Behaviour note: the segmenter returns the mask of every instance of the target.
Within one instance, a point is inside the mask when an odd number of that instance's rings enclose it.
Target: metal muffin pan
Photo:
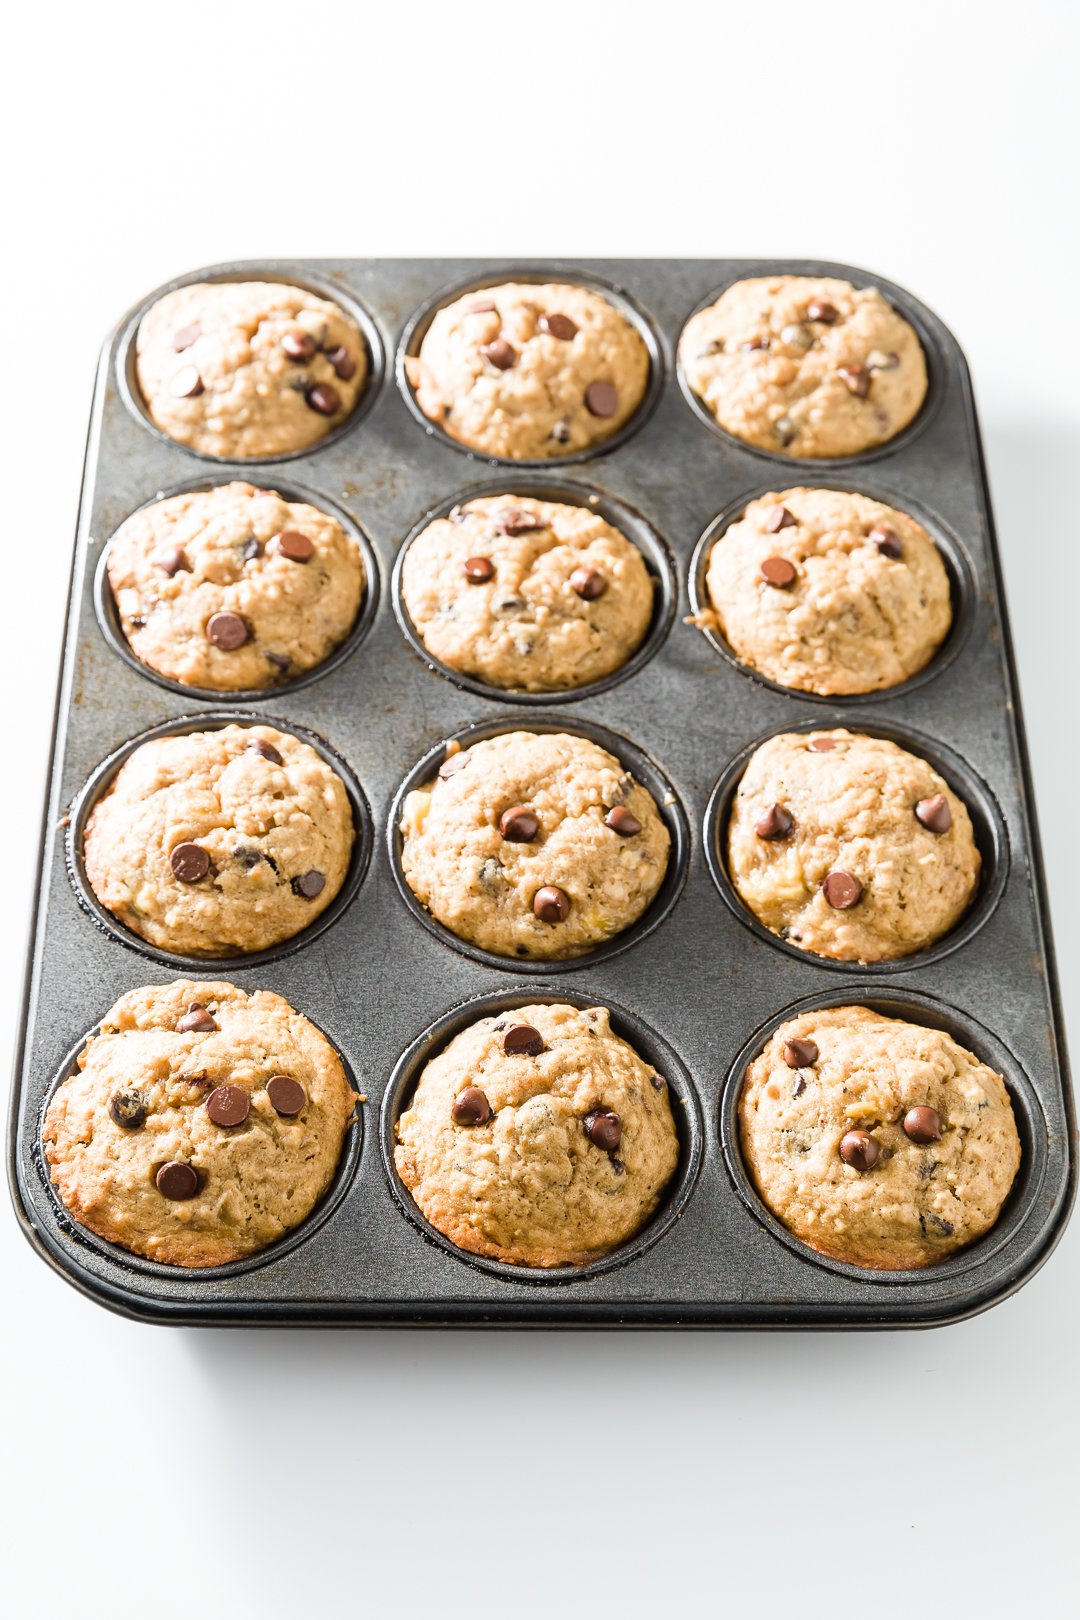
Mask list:
[[[217,266],[179,279],[279,277],[328,293],[361,317],[374,371],[354,416],[312,452],[231,465],[192,454],[150,427],[135,392],[131,345],[144,301],[106,343],[94,393],[9,1137],[9,1170],[18,1216],[39,1253],[83,1292],[135,1318],[198,1323],[917,1327],[967,1317],[1015,1291],[1046,1258],[1063,1229],[1075,1192],[1075,1127],[1027,761],[981,447],[966,362],[947,328],[908,294],[861,269],[803,261],[536,261],[521,269],[474,261],[277,261]],[[331,1194],[298,1231],[252,1260],[202,1273],[140,1261],[75,1229],[48,1183],[40,1145],[41,1112],[91,1029],[124,990],[183,974],[276,990],[314,1021],[342,1053],[366,1102]],[[666,1073],[680,1105],[681,1163],[663,1207],[627,1246],[584,1270],[536,1273],[460,1255],[425,1224],[392,1169],[393,1125],[424,1056],[471,1016],[541,998],[611,1005],[614,1024]],[[740,1074],[779,1021],[798,1009],[851,999],[946,1028],[1005,1074],[1017,1109],[1025,1162],[997,1227],[968,1251],[928,1271],[878,1274],[820,1259],[777,1225],[748,1182],[732,1127]],[[276,951],[228,962],[169,957],[94,911],[79,877],[79,829],[98,770],[147,732],[213,725],[238,716],[307,734],[342,762],[362,827],[369,807],[370,861],[340,905]],[[427,918],[399,881],[394,808],[399,792],[436,768],[450,737],[542,725],[595,735],[672,790],[667,812],[682,848],[655,908],[621,938],[569,962],[523,963],[472,951]],[[898,737],[940,764],[973,810],[988,870],[973,912],[936,948],[876,969],[797,954],[753,923],[726,886],[719,840],[735,763],[751,743],[779,730],[838,724]],[[386,581],[362,637],[317,673],[250,699],[174,688],[125,657],[94,585],[103,549],[122,520],[161,491],[209,484],[229,476],[338,506],[366,537]],[[888,497],[928,523],[950,566],[959,626],[925,675],[867,700],[820,700],[764,682],[680,618],[688,612],[705,542],[764,487],[833,483]],[[426,515],[482,492],[568,495],[567,478],[582,497],[623,518],[662,582],[654,628],[631,668],[589,688],[526,698],[437,670],[411,636],[394,563]],[[838,464],[754,451],[719,431],[688,400],[674,358],[685,319],[738,277],[779,271],[834,275],[877,286],[916,326],[928,355],[931,394],[915,422],[892,443]],[[612,294],[639,324],[651,351],[650,395],[623,432],[591,453],[518,467],[472,454],[419,417],[402,368],[437,304],[464,291],[525,277],[578,280]]]

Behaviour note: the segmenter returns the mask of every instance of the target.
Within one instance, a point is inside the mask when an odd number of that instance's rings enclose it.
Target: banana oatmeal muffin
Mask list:
[[[639,549],[591,508],[510,495],[472,499],[431,522],[409,545],[402,569],[402,597],[412,622],[430,655],[456,671],[498,687],[533,692],[574,688],[600,679],[624,665],[642,643],[652,618],[654,583]]]
[[[357,1101],[337,1053],[318,1029],[275,993],[242,990],[230,983],[183,980],[129,991],[109,1010],[79,1056],[77,1072],[60,1085],[46,1113],[43,1137],[52,1180],[70,1216],[100,1237],[151,1260],[188,1267],[214,1266],[249,1256],[302,1223],[324,1195],[335,1173]]]
[[[484,1017],[458,1034],[424,1069],[409,1104],[396,1124],[395,1163],[426,1221],[464,1251],[515,1264],[546,1267],[588,1264],[633,1237],[649,1219],[677,1166],[679,1148],[665,1079],[612,1031],[606,1007],[584,1010],[560,1003],[527,1005],[511,1013]]]
[[[779,1028],[747,1070],[738,1110],[743,1154],[764,1204],[801,1240],[820,1254],[858,1266],[889,1270],[933,1266],[979,1238],[994,1225],[1019,1168],[1021,1148],[1009,1094],[1002,1077],[941,1030],[887,1017],[859,1005],[802,1014]]]

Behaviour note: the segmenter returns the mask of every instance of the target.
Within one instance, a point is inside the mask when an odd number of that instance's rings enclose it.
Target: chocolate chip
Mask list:
[[[792,1097],[796,1099],[801,1096],[806,1089],[806,1081],[804,1076],[801,1071],[796,1074],[796,1078],[792,1090]]]
[[[177,330],[173,338],[173,347],[176,352],[182,352],[194,344],[201,335],[201,323],[196,321]]]
[[[805,350],[813,346],[815,341],[814,335],[810,328],[803,323],[795,323],[784,326],[780,335],[783,342],[791,346]]]
[[[343,381],[350,381],[356,372],[356,363],[346,347],[343,343],[326,352],[326,357],[332,366],[337,377]]]
[[[567,443],[570,438],[570,424],[568,420],[564,418],[556,422],[552,428],[550,436],[558,443]]]
[[[452,1104],[451,1116],[454,1123],[463,1127],[474,1127],[486,1124],[494,1114],[484,1092],[476,1086],[468,1086],[458,1093]]]
[[[608,1110],[595,1110],[586,1115],[583,1123],[586,1134],[591,1142],[605,1152],[612,1153],[620,1146],[622,1130],[620,1117],[616,1112]]]
[[[853,908],[863,896],[863,886],[853,875],[841,870],[834,870],[827,875],[823,884],[823,890],[826,901],[832,908],[843,910]]]
[[[740,344],[740,352],[750,352],[768,350],[771,345],[771,339],[767,336],[760,336]]]
[[[190,571],[190,564],[183,550],[179,548],[158,554],[154,559],[154,566],[171,578],[181,571]]]
[[[516,351],[505,338],[499,336],[490,343],[482,346],[481,353],[494,367],[502,371],[512,368],[517,358]]]
[[[869,370],[889,370],[894,369],[900,365],[899,355],[894,352],[886,352],[874,350],[868,355],[866,363]]]
[[[340,408],[341,403],[339,393],[330,383],[319,383],[309,388],[305,393],[305,400],[308,406],[317,413],[327,416],[333,416]]]
[[[855,397],[864,398],[868,395],[871,381],[870,373],[861,365],[842,366],[838,368],[838,374],[850,393]]]
[[[245,745],[245,752],[253,753],[270,762],[277,765],[283,765],[283,758],[277,749],[270,743],[259,737],[251,737]]]
[[[266,651],[265,656],[268,662],[269,662],[282,673],[286,672],[291,667],[292,661],[291,655],[273,651]]]
[[[113,1121],[124,1130],[133,1131],[142,1127],[148,1115],[148,1110],[142,1093],[136,1089],[121,1089],[112,1094],[108,1106],[108,1112]]]
[[[314,337],[305,331],[295,329],[285,333],[281,340],[281,347],[289,358],[300,363],[307,363],[314,357],[317,347]]]
[[[576,323],[566,315],[559,313],[549,313],[541,316],[538,324],[541,331],[561,341],[572,341],[578,330]]]
[[[568,916],[571,908],[571,902],[566,892],[557,886],[549,885],[540,888],[535,894],[532,906],[533,911],[537,918],[545,923],[556,924],[564,922]]]
[[[808,750],[817,753],[823,753],[833,751],[837,745],[836,739],[827,735],[818,735],[810,738],[808,742]]]
[[[173,397],[182,398],[198,397],[204,390],[204,385],[196,366],[185,366],[175,373],[169,384],[169,392]]]
[[[783,415],[773,423],[773,430],[782,446],[786,447],[796,438],[798,430],[796,424],[789,416]]]
[[[467,580],[472,584],[480,584],[488,582],[495,576],[495,566],[492,560],[485,556],[474,556],[465,559],[462,566]]]
[[[509,1026],[504,1035],[502,1043],[504,1052],[510,1055],[519,1055],[533,1057],[540,1055],[545,1049],[544,1039],[536,1028],[527,1024],[517,1024]]]
[[[783,1049],[783,1060],[787,1066],[794,1069],[813,1066],[818,1060],[820,1053],[817,1045],[812,1039],[798,1038],[787,1042]]]
[[[948,832],[952,825],[952,813],[948,802],[943,793],[939,793],[930,797],[918,801],[915,807],[915,814],[918,821],[931,832],[938,835]]]
[[[919,1105],[908,1109],[903,1120],[903,1128],[906,1135],[913,1141],[919,1144],[927,1144],[941,1139],[941,1117],[937,1110],[929,1106]]]
[[[819,299],[812,299],[807,306],[807,319],[827,325],[835,324],[840,318],[840,313],[832,303]]]
[[[250,1109],[250,1097],[248,1092],[242,1085],[226,1084],[217,1087],[210,1093],[205,1102],[206,1111],[212,1122],[220,1127],[232,1127],[242,1124],[247,1119]]]
[[[618,394],[614,385],[608,380],[598,380],[589,384],[585,392],[585,404],[589,413],[598,418],[609,418],[615,415],[618,409]]]
[[[176,846],[170,853],[170,867],[175,877],[180,881],[186,883],[196,883],[206,877],[210,867],[210,857],[205,849],[193,842],[184,842]]]
[[[242,555],[245,564],[256,559],[260,554],[262,549],[261,544],[254,536],[248,538],[243,547]]]
[[[607,590],[607,580],[599,571],[585,567],[577,567],[569,577],[570,586],[579,597],[587,601],[595,601]]]
[[[899,537],[893,529],[884,525],[877,525],[869,531],[868,537],[881,553],[891,559],[899,559],[903,554],[903,548]]]
[[[180,1161],[171,1161],[162,1165],[158,1170],[155,1177],[155,1183],[159,1192],[167,1199],[174,1201],[190,1200],[197,1193],[199,1185],[199,1178],[193,1167]]]
[[[282,531],[277,535],[275,543],[277,552],[288,560],[299,563],[307,563],[315,553],[315,545],[308,536],[300,531],[290,529]]]
[[[516,843],[530,843],[536,838],[540,828],[539,817],[527,807],[519,805],[506,810],[500,817],[499,822],[500,834],[505,840]]]
[[[480,314],[496,312],[497,306],[494,300],[484,298],[476,300],[467,306],[465,313]]]
[[[517,509],[508,508],[497,511],[494,515],[494,520],[498,528],[504,533],[513,537],[525,532],[541,529],[546,526],[540,517],[532,513]]]
[[[642,829],[642,822],[622,805],[616,805],[609,810],[604,818],[605,825],[620,837],[629,838],[638,835]]]
[[[263,861],[268,859],[259,850],[248,847],[241,847],[233,850],[233,858],[242,866],[244,870],[251,871]]]
[[[325,885],[325,875],[317,870],[313,869],[291,879],[291,887],[294,893],[306,899],[313,899],[321,893]]]
[[[780,557],[769,557],[761,562],[759,572],[764,581],[774,588],[789,589],[797,577],[796,567],[787,559]]]
[[[794,824],[792,816],[783,806],[774,803],[756,823],[755,830],[757,836],[767,841],[777,840],[785,838],[791,833]]]
[[[787,527],[797,526],[798,521],[788,508],[782,505],[776,505],[770,510],[764,525],[765,531],[769,533],[775,533]]]
[[[208,1033],[217,1030],[218,1026],[212,1016],[202,1004],[194,1002],[189,1005],[188,1012],[179,1019],[176,1026],[177,1032],[186,1033]]]
[[[874,1137],[866,1130],[856,1129],[848,1132],[842,1137],[839,1147],[840,1155],[844,1162],[859,1171],[867,1171],[873,1168],[880,1156],[880,1147]]]
[[[465,768],[469,761],[469,755],[467,751],[458,749],[448,755],[438,770],[438,776],[445,780]]]
[[[953,1224],[932,1212],[928,1212],[925,1217],[925,1221],[930,1223],[932,1227],[942,1235],[951,1237],[956,1232]]]
[[[207,623],[205,633],[210,642],[222,650],[228,651],[237,650],[249,640],[249,630],[245,621],[240,615],[230,612],[219,612],[211,616]]]
[[[291,1077],[283,1075],[278,1075],[270,1078],[266,1083],[265,1090],[271,1104],[280,1117],[294,1117],[302,1112],[307,1102],[307,1095],[303,1085]]]

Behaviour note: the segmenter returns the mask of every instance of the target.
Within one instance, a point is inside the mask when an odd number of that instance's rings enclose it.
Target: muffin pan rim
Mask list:
[[[356,617],[348,633],[321,662],[293,677],[262,688],[216,689],[183,683],[152,668],[138,658],[122,630],[119,612],[108,576],[108,561],[120,524],[104,543],[94,571],[94,606],[100,632],[112,651],[138,674],[177,697],[213,703],[259,703],[276,696],[288,697],[336,671],[360,648],[376,621],[382,595],[382,570],[372,542],[359,521],[331,498],[290,479],[275,480],[276,488],[271,491],[287,501],[308,503],[336,521],[358,544],[364,572],[364,588]],[[163,489],[130,511],[121,523],[161,502],[182,494],[206,492],[232,483],[251,481],[223,470],[214,476],[187,480]]]
[[[680,595],[678,563],[669,544],[646,516],[605,491],[563,478],[543,482],[534,476],[512,481],[513,489],[507,489],[507,479],[487,480],[477,486],[464,487],[426,512],[410,529],[400,544],[393,569],[390,594],[396,621],[408,644],[429,670],[461,689],[491,702],[519,704],[525,709],[582,701],[598,696],[638,674],[662,650],[675,625]],[[410,547],[432,522],[444,517],[457,506],[473,500],[502,494],[509,500],[520,498],[544,500],[593,510],[617,530],[640,552],[655,586],[653,613],[643,640],[624,664],[606,675],[576,687],[528,691],[518,688],[501,688],[459,671],[434,656],[426,647],[403,599],[403,570]]]

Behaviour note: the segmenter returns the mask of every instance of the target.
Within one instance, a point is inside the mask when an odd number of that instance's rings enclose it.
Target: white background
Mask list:
[[[104,4],[28,8],[5,52],[2,147],[10,174],[0,322],[4,476],[3,589],[3,1038],[11,1046],[86,418],[99,342],[122,310],[169,275],[222,258],[297,254],[811,255],[871,266],[919,294],[953,327],[974,368],[1005,561],[1064,981],[1077,1044],[1077,642],[1080,295],[1078,239],[1077,8],[1071,4],[827,3],[596,5],[387,4],[366,17],[360,4]],[[69,1290],[30,1252],[6,1208],[0,1213],[3,1277],[3,1588],[11,1615],[280,1617],[345,1612],[445,1616],[824,1614],[851,1603],[884,1614],[1066,1615],[1075,1596],[1080,1221],[1024,1292],[974,1322],[921,1335],[532,1335],[194,1332],[143,1327],[113,1317]]]

